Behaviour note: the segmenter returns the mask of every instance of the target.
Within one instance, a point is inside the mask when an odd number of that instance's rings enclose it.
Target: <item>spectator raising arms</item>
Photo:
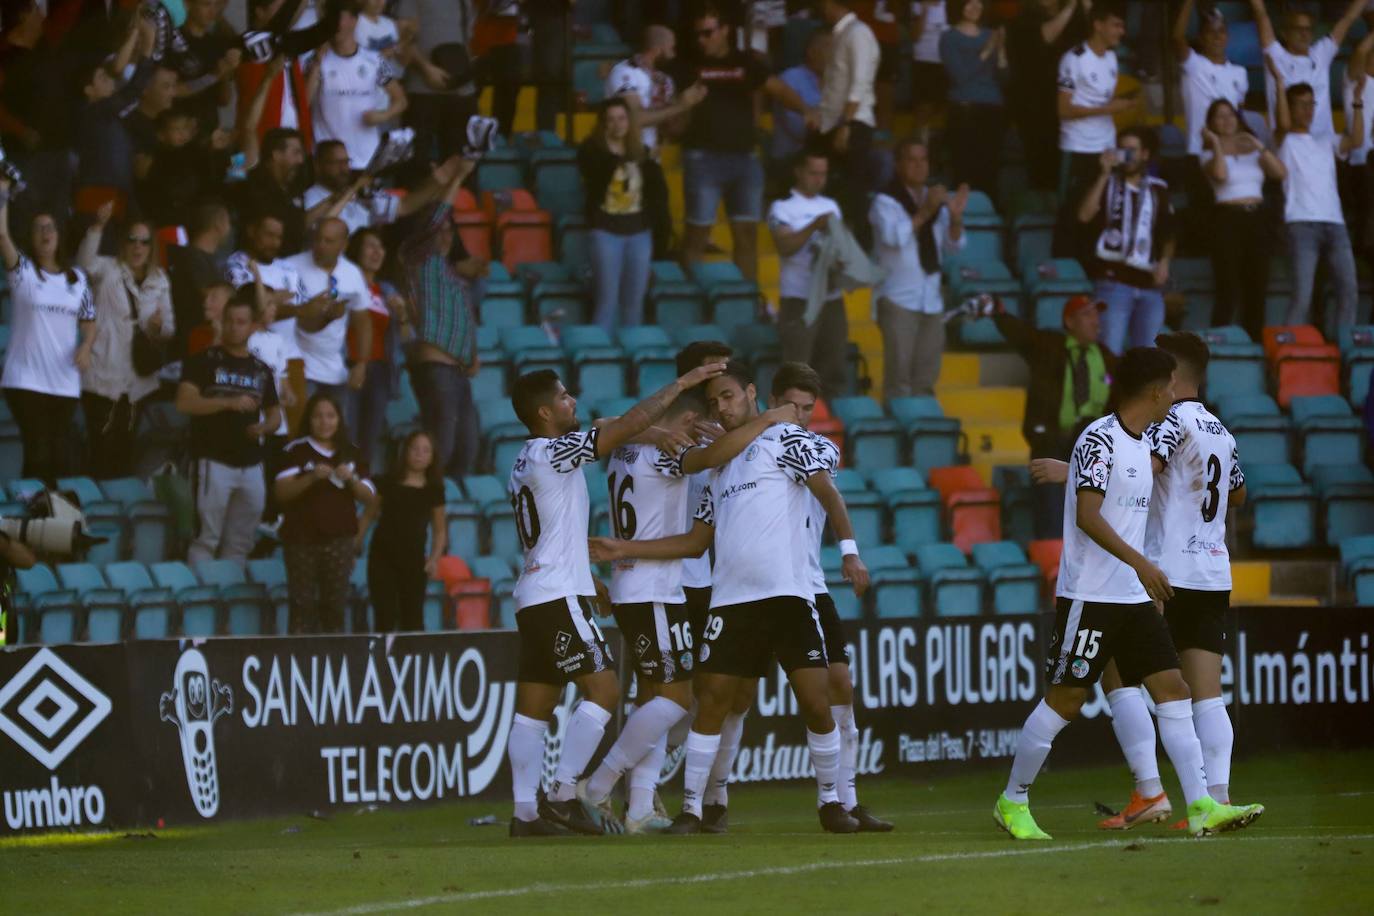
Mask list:
[[[1332,65],[1347,34],[1367,5],[1366,0],[1349,0],[1345,13],[1332,27],[1327,35],[1314,42],[1314,20],[1311,14],[1290,6],[1284,17],[1282,43],[1277,37],[1263,0],[1251,0],[1251,6],[1258,28],[1261,46],[1269,75],[1266,81],[1266,96],[1271,126],[1279,123],[1278,100],[1284,86],[1308,85],[1313,93],[1315,107],[1309,132],[1316,137],[1331,137],[1335,135],[1331,104],[1330,74]]]
[[[422,615],[427,579],[432,578],[447,545],[443,480],[435,459],[433,443],[428,434],[419,429],[404,437],[392,472],[378,482],[377,499],[365,509],[355,547],[361,555],[366,530],[377,520],[368,552],[367,565],[370,598],[375,614],[375,628],[377,632],[416,631],[423,629]],[[427,554],[425,547],[428,532],[430,545]]]
[[[1114,50],[1121,42],[1125,29],[1124,13],[1120,5],[1106,0],[1097,0],[1090,14],[1090,34],[1087,40],[1068,51],[1060,61],[1058,79],[1058,111],[1062,157],[1060,190],[1069,202],[1076,201],[1081,189],[1092,182],[1096,175],[1100,154],[1115,147],[1116,131],[1113,116],[1136,109],[1138,101],[1131,97],[1115,98],[1119,63]]]
[[[1059,126],[1056,75],[1062,55],[1086,36],[1088,29],[1084,4],[1078,0],[1033,0],[1021,4],[1021,13],[1008,27],[1007,46],[1011,74],[1006,90],[1010,110],[1016,121],[1023,145],[1031,188],[1053,190],[1059,186]]]
[[[396,119],[405,111],[407,100],[395,67],[380,54],[361,47],[355,35],[358,20],[356,0],[345,0],[338,22],[338,30],[328,46],[318,55],[309,78],[309,90],[313,103],[315,137],[317,141],[333,139],[342,141],[347,149],[350,165],[355,169],[365,169],[380,143],[382,126]]]
[[[590,234],[596,323],[611,333],[616,327],[641,325],[654,247],[655,228],[666,235],[668,190],[659,166],[647,155],[635,126],[630,106],[622,97],[607,99],[599,108],[596,128],[578,149],[578,163],[586,191],[586,219]]]
[[[11,298],[10,336],[0,383],[23,442],[23,477],[40,479],[51,487],[57,478],[73,472],[72,420],[81,391],[81,373],[90,369],[96,314],[92,295],[85,273],[64,263],[59,255],[61,238],[55,217],[47,213],[36,213],[28,227],[31,255],[22,254],[11,237],[9,226],[10,180],[0,175],[0,254],[6,271]]]
[[[1005,121],[1001,78],[1007,66],[1004,29],[994,31],[981,25],[984,6],[982,0],[962,0],[950,6],[959,11],[940,41],[941,58],[949,78],[949,108],[948,123],[950,158],[954,181],[996,196]]]
[[[116,259],[99,255],[100,244],[114,208],[110,201],[100,207],[96,219],[78,248],[77,261],[92,285],[97,320],[89,367],[82,375],[82,404],[85,415],[91,476],[97,479],[117,478],[133,473],[133,446],[141,402],[160,387],[159,365],[136,365],[137,335],[144,337],[146,353],[160,354],[175,332],[169,281],[165,272],[153,262],[153,228],[144,221],[129,222]]]
[[[343,611],[348,607],[350,577],[355,558],[354,545],[358,532],[357,503],[368,509],[377,496],[374,484],[356,473],[357,462],[338,403],[325,394],[315,394],[306,404],[297,439],[289,443],[273,489],[283,512],[282,535],[290,608],[290,631],[294,634],[343,632]]]
[[[1208,116],[1216,100],[1227,100],[1236,113],[1242,108],[1248,91],[1248,76],[1245,68],[1226,59],[1228,32],[1226,20],[1219,10],[1213,7],[1201,17],[1195,49],[1187,40],[1187,26],[1195,5],[1195,0],[1184,0],[1175,19],[1172,37],[1175,51],[1181,64],[1180,82],[1186,126],[1185,139],[1189,155],[1205,158],[1208,153],[1202,136],[1208,128]]]

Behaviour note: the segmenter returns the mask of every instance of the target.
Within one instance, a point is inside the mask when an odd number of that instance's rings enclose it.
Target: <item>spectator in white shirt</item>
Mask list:
[[[1276,61],[1267,57],[1268,70],[1281,95],[1276,106],[1276,134],[1279,143],[1278,157],[1288,172],[1285,182],[1285,219],[1293,277],[1292,300],[1284,323],[1291,326],[1309,323],[1318,258],[1325,259],[1337,300],[1336,325],[1322,328],[1331,340],[1337,328],[1354,324],[1358,295],[1357,277],[1353,253],[1343,215],[1336,174],[1336,159],[1344,159],[1361,144],[1364,135],[1363,84],[1356,85],[1352,102],[1353,116],[1343,137],[1317,135],[1312,130],[1318,107],[1312,87],[1302,83],[1286,87]],[[1312,324],[1330,325],[1320,314]]]
[[[1350,151],[1346,203],[1351,221],[1352,246],[1357,255],[1374,263],[1374,164],[1369,153],[1374,147],[1374,106],[1360,109],[1358,113],[1364,122],[1362,144]],[[1363,86],[1363,98],[1374,98],[1374,31],[1370,31],[1361,41],[1348,62],[1343,83],[1343,106],[1347,125],[1358,114],[1353,106],[1356,86]]]
[[[317,144],[314,157],[316,183],[305,190],[302,201],[307,210],[307,221],[312,224],[329,217],[338,217],[344,221],[350,233],[375,224],[384,225],[396,218],[399,200],[396,196],[383,193],[371,195],[365,199],[359,196],[371,179],[366,173],[360,172],[355,180],[347,150],[342,142],[337,140],[326,140]],[[326,206],[317,212],[316,207],[327,202]]]
[[[385,14],[386,0],[363,0],[355,31],[355,36],[360,46],[367,50],[376,52],[392,58],[401,39],[396,21]]]
[[[659,132],[661,128],[670,133],[679,133],[684,125],[680,118],[704,97],[706,90],[699,84],[688,87],[679,97],[673,79],[661,67],[672,62],[676,55],[676,38],[672,30],[662,25],[650,25],[644,30],[643,45],[639,53],[618,63],[612,68],[605,81],[605,97],[623,97],[631,108],[640,127],[641,141],[646,151],[656,155],[660,144]]]
[[[1311,15],[1298,9],[1289,9],[1284,18],[1283,41],[1279,42],[1263,0],[1251,0],[1251,5],[1258,28],[1261,46],[1267,61],[1273,61],[1266,84],[1266,94],[1271,126],[1278,127],[1278,96],[1282,90],[1279,84],[1290,87],[1305,83],[1312,89],[1316,108],[1309,133],[1318,137],[1335,137],[1331,106],[1330,69],[1344,39],[1366,5],[1366,0],[1350,0],[1345,13],[1332,27],[1328,34],[1314,43],[1313,38],[1315,23]]]
[[[808,325],[805,317],[812,281],[814,262],[830,219],[841,219],[841,210],[836,201],[822,195],[828,176],[828,160],[821,152],[809,151],[801,154],[794,170],[795,182],[791,196],[774,202],[769,211],[768,224],[781,260],[779,283],[780,298],[778,327],[783,361],[811,364],[825,382],[828,397],[844,389],[848,327],[842,292],[833,288],[814,323]]]
[[[318,314],[302,315],[297,320],[296,341],[303,358],[308,397],[323,392],[342,406],[352,399],[352,393],[361,388],[366,375],[367,361],[372,349],[372,326],[368,311],[370,292],[359,268],[342,255],[348,243],[348,229],[341,219],[333,218],[319,223],[313,230],[310,249],[288,259],[298,274],[304,294],[311,297],[327,296],[327,305]],[[345,359],[345,345],[350,329],[357,344],[358,359],[349,367]]]
[[[1218,99],[1227,100],[1237,112],[1243,107],[1248,90],[1248,76],[1245,68],[1227,60],[1226,49],[1229,35],[1225,18],[1215,6],[1201,17],[1195,48],[1188,41],[1187,28],[1196,0],[1184,0],[1174,23],[1172,38],[1180,67],[1180,85],[1186,125],[1185,138],[1189,155],[1201,158],[1206,154],[1203,138],[1209,106]]]
[[[927,186],[930,171],[928,147],[916,140],[903,140],[895,150],[896,172],[892,183],[875,197],[868,214],[874,233],[876,261],[888,274],[874,293],[884,344],[884,399],[931,394],[939,374],[945,339],[941,265],[947,253],[961,251],[967,242],[962,223],[970,189],[962,185],[952,197],[943,185]]]
[[[913,0],[911,4],[912,57],[912,89],[916,135],[923,140],[928,139],[929,124],[945,105],[948,79],[940,54],[940,38],[948,27],[946,0]]]
[[[822,13],[833,34],[830,56],[822,80],[821,98],[818,108],[821,134],[826,135],[831,153],[830,168],[838,173],[837,196],[846,221],[862,244],[867,240],[868,228],[864,215],[871,171],[869,160],[875,126],[875,81],[880,60],[880,47],[871,29],[852,10],[853,0],[823,0]]]
[[[406,110],[407,100],[395,67],[378,53],[361,48],[356,37],[357,9],[346,4],[339,18],[338,30],[328,46],[318,55],[309,77],[309,94],[312,100],[315,139],[319,141],[333,139],[342,141],[347,148],[351,166],[356,169],[365,169],[379,144],[382,126],[399,117]]]

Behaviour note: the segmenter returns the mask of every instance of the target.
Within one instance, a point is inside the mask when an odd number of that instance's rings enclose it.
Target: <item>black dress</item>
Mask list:
[[[427,580],[424,568],[426,557],[426,536],[433,509],[444,505],[443,487],[437,484],[427,484],[422,487],[407,486],[392,478],[386,478],[378,486],[382,508],[368,553],[368,584],[377,632],[423,630],[423,607]]]

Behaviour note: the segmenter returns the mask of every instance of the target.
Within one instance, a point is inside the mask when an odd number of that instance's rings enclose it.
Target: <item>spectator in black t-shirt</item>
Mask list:
[[[367,571],[370,598],[375,614],[375,629],[380,632],[422,630],[426,580],[433,577],[447,546],[444,487],[432,440],[422,429],[407,434],[400,447],[394,470],[378,482],[378,496],[362,517],[356,541],[356,552],[361,555],[366,533],[374,519],[378,521],[368,550]],[[426,532],[431,534],[429,551],[425,553]]]
[[[280,408],[272,369],[248,352],[247,344],[254,322],[254,295],[236,294],[224,309],[221,325],[221,344],[185,360],[175,408],[191,417],[190,436],[192,456],[196,459],[194,492],[199,529],[187,555],[190,564],[217,558],[246,563],[265,503],[266,489],[262,466],[264,458],[263,439],[280,425]]]
[[[734,49],[729,29],[720,13],[710,8],[693,21],[697,53],[676,63],[671,72],[677,87],[700,85],[707,89],[706,97],[694,108],[682,139],[686,209],[683,259],[688,264],[702,260],[722,197],[733,238],[733,260],[747,279],[754,280],[757,274],[757,224],[762,216],[763,166],[756,152],[755,92],[761,90],[789,108],[806,114],[809,126],[817,124],[814,111],[808,110],[798,93],[774,74],[756,57]]]
[[[151,156],[156,144],[156,119],[174,104],[179,83],[177,73],[165,63],[156,63],[136,106],[123,115],[124,126],[130,141],[133,153],[133,173],[136,178],[141,179],[148,173],[152,162]]]
[[[189,227],[189,244],[168,249],[168,259],[175,326],[173,358],[186,356],[186,342],[191,330],[203,322],[205,293],[212,285],[221,282],[224,274],[223,263],[217,254],[228,239],[232,230],[227,208],[220,202],[201,203],[192,211]]]
[[[289,128],[274,128],[267,131],[261,143],[260,160],[249,172],[246,180],[240,185],[237,200],[239,220],[241,225],[251,217],[264,214],[274,216],[281,222],[283,230],[281,254],[285,256],[297,253],[304,248],[306,239],[306,223],[300,176],[305,159],[303,140],[299,131]]]
[[[201,133],[206,136],[217,126],[218,108],[229,101],[230,84],[242,57],[239,37],[219,24],[220,0],[186,0],[186,18],[179,30],[182,48],[175,48],[170,60],[182,81],[181,90],[182,104],[196,115]]]
[[[1007,29],[1007,48],[1011,72],[1007,83],[1008,111],[1014,116],[1022,140],[1031,187],[1048,191],[1058,188],[1060,163],[1057,72],[1060,59],[1069,48],[1086,39],[1088,32],[1088,4],[1075,0],[1033,0],[1022,4],[1022,11]]]
[[[145,55],[151,53],[154,36],[151,23],[145,17],[134,17],[139,28],[130,30],[116,58],[86,69],[87,80],[82,90],[84,101],[78,109],[76,123],[76,149],[78,164],[77,188],[96,186],[117,188],[127,199],[133,190],[133,165],[134,147],[125,116],[138,103],[145,87],[156,71],[156,64]],[[128,82],[120,83],[122,61],[140,58]]]
[[[142,213],[157,226],[179,225],[197,202],[219,191],[229,164],[228,132],[218,130],[208,139],[197,139],[196,117],[189,110],[178,106],[162,113],[156,120],[156,144],[152,151],[150,169],[137,186]]]

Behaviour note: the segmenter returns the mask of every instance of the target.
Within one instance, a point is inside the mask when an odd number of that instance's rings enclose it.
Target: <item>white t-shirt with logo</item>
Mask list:
[[[924,15],[922,32],[912,46],[914,60],[925,63],[942,64],[939,50],[940,38],[948,28],[947,10],[945,2],[924,2],[913,0],[911,8],[913,22]]]
[[[300,278],[294,266],[288,259],[278,258],[272,262],[258,265],[258,272],[264,287],[270,290],[292,292],[291,304],[296,305],[304,304],[305,298]],[[254,277],[249,265],[251,258],[245,251],[236,251],[230,255],[225,264],[225,276],[227,281],[235,287],[254,284]],[[296,342],[296,319],[293,317],[274,321],[269,329],[281,338],[285,346],[285,353],[288,360],[302,358]]]
[[[1374,128],[1374,79],[1366,75],[1361,77],[1364,85],[1363,97],[1366,101],[1360,110],[1364,125],[1363,138],[1360,146],[1350,151],[1349,158],[1351,165],[1362,166],[1366,164],[1370,152],[1374,147],[1374,142],[1371,138],[1371,128]],[[1343,106],[1347,124],[1352,123],[1355,111],[1353,107],[1355,83],[1347,77],[1343,81]]]
[[[1100,515],[1130,547],[1144,554],[1146,530],[1154,483],[1149,439],[1126,430],[1115,413],[1096,420],[1085,429],[1076,442],[1070,462],[1068,486],[1065,493],[1063,546],[1056,595],[1069,599],[1112,604],[1137,604],[1151,600],[1133,569],[1101,547],[1079,528],[1076,521],[1078,493],[1084,489],[1104,494]]]
[[[1302,83],[1312,86],[1315,98],[1315,110],[1310,132],[1319,136],[1331,136],[1335,134],[1331,106],[1330,69],[1340,49],[1329,36],[1320,39],[1312,44],[1307,55],[1300,56],[1290,53],[1276,40],[1263,49],[1263,53],[1274,61],[1283,79],[1286,88]],[[1266,97],[1270,123],[1275,124],[1275,84],[1266,67],[1265,79]]]
[[[695,517],[714,528],[715,557],[711,603],[712,609],[787,596],[813,601],[815,593],[811,577],[812,546],[808,531],[811,496],[805,482],[813,475],[827,470],[810,432],[790,423],[771,426],[733,460],[714,470]]]
[[[319,84],[312,105],[314,134],[317,143],[330,139],[344,142],[352,169],[365,169],[380,142],[381,127],[368,125],[363,122],[364,113],[385,109],[390,102],[385,88],[397,75],[395,67],[378,53],[361,47],[352,55],[345,58],[328,47],[321,56]]]
[[[525,557],[524,567],[513,592],[518,610],[578,596],[594,598],[596,593],[588,555],[589,496],[582,464],[597,462],[598,429],[571,432],[555,439],[535,438],[527,440],[511,471],[508,488]]]
[[[1072,92],[1071,102],[1075,107],[1096,108],[1106,106],[1115,96],[1118,74],[1118,61],[1114,51],[1108,50],[1100,57],[1084,42],[1065,53],[1061,59],[1058,72],[1058,87],[1061,92]],[[1060,150],[1068,152],[1096,154],[1115,147],[1116,131],[1112,116],[1104,114],[1085,118],[1060,120]]]
[[[711,551],[707,550],[699,557],[686,558],[682,560],[682,584],[684,588],[710,588],[712,584],[712,574]],[[708,485],[711,473],[709,469],[690,475],[688,501],[684,514],[686,530],[690,530],[694,522],[695,512]]]
[[[613,528],[617,537],[629,540],[652,540],[684,534],[688,529],[685,525],[691,486],[689,478],[683,474],[681,456],[668,455],[653,446],[628,445],[617,448],[610,457],[607,479]],[[682,564],[680,560],[625,559],[615,563],[610,588],[612,602],[616,605],[646,603],[681,604],[686,600],[682,590]]]
[[[330,385],[342,384],[349,377],[344,355],[350,313],[368,310],[371,293],[359,268],[342,255],[331,272],[316,265],[312,253],[308,250],[287,258],[298,274],[305,299],[309,299],[334,287],[345,306],[345,313],[314,333],[296,326],[296,343],[305,365],[305,376],[308,381]]]
[[[250,353],[268,366],[273,372],[275,388],[279,394],[287,375],[287,345],[275,331],[268,328],[255,331],[250,335],[246,345]],[[277,435],[288,435],[288,423],[285,409],[283,409]]]
[[[604,91],[607,98],[629,94],[637,96],[642,111],[648,112],[663,108],[670,104],[675,97],[676,89],[671,77],[659,70],[651,71],[643,67],[632,57],[619,62],[612,68],[605,81]],[[652,151],[658,147],[658,130],[656,126],[641,127],[641,140],[646,149]]]
[[[825,573],[820,561],[820,549],[825,527],[828,519],[827,513],[820,501],[808,491],[809,505],[808,534],[811,544],[811,577],[815,595],[826,594],[828,590]],[[840,453],[832,441],[823,436],[813,434],[816,451],[828,470],[832,478],[836,477],[840,462]]]
[[[0,386],[68,398],[78,398],[81,393],[81,374],[74,362],[80,338],[79,322],[96,320],[94,301],[85,273],[77,268],[71,268],[72,283],[66,271],[52,274],[42,270],[21,253],[17,265],[7,272],[11,299],[11,330]]]
[[[1162,569],[1173,586],[1206,591],[1229,591],[1233,582],[1226,539],[1226,518],[1230,494],[1245,484],[1235,440],[1222,423],[1197,399],[1175,402],[1164,422],[1151,427],[1149,434],[1152,452],[1164,463],[1164,470],[1156,476],[1147,527],[1146,555]]]
[[[1228,99],[1240,112],[1248,90],[1248,74],[1244,67],[1229,61],[1217,64],[1198,52],[1190,50],[1181,67],[1180,81],[1185,117],[1187,150],[1190,155],[1199,156],[1205,151],[1201,133],[1206,124],[1207,111],[1213,102],[1219,99]]]
[[[1309,133],[1287,133],[1284,137],[1278,150],[1278,157],[1287,169],[1287,176],[1284,181],[1285,200],[1284,215],[1285,222],[1311,222],[1345,224],[1337,183],[1336,158],[1345,158],[1340,150],[1341,138],[1333,135],[1319,136]]]
[[[399,43],[399,32],[395,20],[382,14],[374,21],[363,15],[358,15],[354,36],[361,48],[378,53],[385,52]]]
[[[768,215],[769,227],[790,232],[798,231],[822,214],[830,214],[835,221],[842,220],[840,208],[835,201],[822,195],[807,197],[794,189],[788,197],[779,199],[771,205]],[[817,229],[796,252],[780,259],[779,293],[781,297],[807,299],[810,293],[812,269],[815,259],[822,246],[825,229]],[[836,289],[830,298],[837,298],[842,294]]]

